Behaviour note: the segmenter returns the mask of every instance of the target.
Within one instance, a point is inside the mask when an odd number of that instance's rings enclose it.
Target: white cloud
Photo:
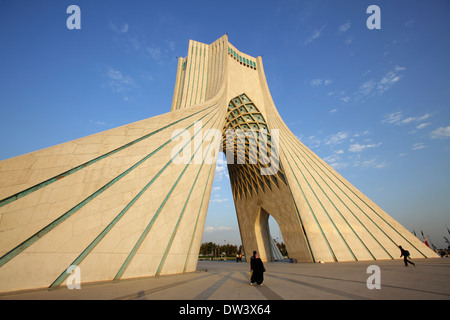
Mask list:
[[[213,203],[220,203],[228,201],[228,199],[226,198],[217,198],[209,200]]]
[[[423,116],[417,117],[409,117],[405,119],[402,120],[402,123],[407,124],[413,122],[417,122],[422,121],[427,119],[432,115],[428,114],[424,114]]]
[[[403,76],[403,75],[398,73],[399,71],[403,71],[406,69],[403,67],[395,66],[394,71],[389,71],[379,82],[377,88],[380,93],[382,93],[387,90],[394,84],[400,80]]]
[[[169,53],[174,51],[175,49],[175,42],[171,40],[165,40],[163,45],[156,45],[152,43],[152,44],[145,46],[145,52],[160,65],[167,64],[168,60]]]
[[[320,147],[321,143],[322,143],[321,139],[314,135],[313,136],[309,136],[309,137],[304,139],[303,137],[298,140],[301,140],[306,145],[310,148],[316,148]]]
[[[167,63],[167,59],[168,53],[175,50],[175,44],[173,41],[169,40],[165,40],[165,42],[163,46],[153,45],[155,44],[147,45],[145,48],[146,53],[160,65]]]
[[[385,116],[385,117],[382,121],[382,123],[394,124],[398,125],[401,123],[402,113],[403,112],[395,112],[390,114],[389,114]]]
[[[235,228],[227,226],[211,227],[213,226],[206,226],[204,229],[205,232],[210,233],[216,232],[219,231],[234,231],[235,229]]]
[[[215,172],[214,180],[217,181],[221,181],[224,177],[228,178],[229,177],[228,173],[226,160],[224,156],[220,154],[219,153],[218,159],[217,157]]]
[[[341,131],[321,139],[315,136],[311,136],[308,140],[312,140],[317,141],[315,145],[322,145],[322,153],[327,147],[330,153],[330,154],[322,159],[332,167],[337,170],[345,168],[351,165],[362,168],[363,167],[380,169],[388,166],[388,163],[380,161],[376,159],[363,159],[364,151],[370,149],[379,147],[383,142],[373,143],[366,137],[371,134],[369,130],[365,130],[363,131],[356,131],[352,133]],[[361,139],[365,138],[364,142],[358,143],[354,140],[358,138]]]
[[[122,74],[121,71],[115,69],[111,67],[109,67],[106,72],[106,76],[108,79],[108,84],[114,93],[125,93],[135,87],[136,85],[135,81],[130,77]]]
[[[348,136],[348,133],[344,132],[339,132],[335,134],[330,136],[325,140],[325,144],[328,145],[333,145],[342,143]]]
[[[358,137],[366,135],[367,135],[371,132],[368,130],[366,130],[362,132],[354,132],[356,133],[352,136],[357,137]]]
[[[139,50],[141,46],[141,45],[140,41],[136,38],[134,37],[130,37],[129,39],[130,47],[135,50]]]
[[[425,144],[424,146],[423,142],[419,142],[421,143],[415,143],[412,147],[411,149],[414,150],[418,150],[423,149],[425,148]]]
[[[341,158],[337,153],[335,153],[331,155],[323,158],[324,161],[328,163],[334,163],[342,159]]]
[[[382,94],[384,92],[390,88],[396,83],[403,77],[403,72],[407,68],[396,65],[392,71],[388,71],[378,82],[372,79],[367,81],[362,84],[354,94],[356,100],[368,98],[372,98]]]
[[[127,33],[129,28],[129,25],[126,23],[120,26],[117,26],[111,22],[110,21],[109,26],[110,30],[114,31],[115,33],[122,34]]]
[[[307,38],[304,42],[305,45],[310,43],[316,39],[320,37],[321,34],[325,27],[325,25],[324,25],[319,29],[315,29],[311,35],[311,36]]]
[[[139,75],[139,78],[146,81],[154,81],[154,77],[150,74],[146,73],[148,74],[146,74],[143,73]]]
[[[366,144],[364,145],[357,143],[350,145],[349,150],[351,152],[361,152],[369,148],[372,148],[377,147],[381,145],[381,142],[377,144]]]
[[[359,91],[362,94],[366,96],[369,95],[376,86],[376,82],[372,80],[368,81],[367,81],[360,86]]]
[[[414,117],[409,117],[403,120],[402,121],[401,123],[403,123],[407,124],[413,121],[414,121]]]
[[[385,162],[380,163],[375,159],[371,159],[369,160],[359,161],[355,161],[354,164],[355,167],[366,167],[380,169],[388,166],[389,165]]]
[[[339,33],[340,34],[345,33],[351,26],[351,22],[349,21],[345,22],[344,24],[340,25],[338,29]]]
[[[103,121],[97,121],[89,120],[90,123],[97,126],[103,126],[107,124]]]
[[[440,127],[432,131],[429,135],[431,139],[444,139],[450,137],[450,126],[446,126],[448,127]]]
[[[332,83],[333,81],[330,79],[324,79],[319,78],[311,80],[311,83],[310,81],[311,86],[319,86],[323,84],[324,85],[328,85]]]
[[[414,26],[415,20],[410,20],[406,22],[405,25],[406,28],[410,28]]]
[[[425,115],[416,118],[416,121],[422,121],[427,119],[432,116],[430,115],[432,114],[423,114]]]
[[[342,162],[333,162],[328,164],[336,170],[342,169],[348,167],[349,164],[346,162],[340,161]]]
[[[399,125],[410,124],[410,123],[423,121],[431,117],[431,114],[428,113],[421,116],[403,118],[403,115],[401,111],[397,112],[396,112],[386,115],[385,117],[382,121],[382,123],[385,123]],[[417,129],[421,129],[425,127],[431,123],[429,123],[418,124]]]
[[[149,53],[152,58],[158,61],[161,59],[161,49],[152,45],[153,46],[147,47],[146,46],[146,51]]]
[[[342,159],[342,155],[344,154],[344,150],[341,149],[336,151],[333,154],[327,157],[323,158],[323,160],[336,170],[344,168],[348,166],[348,162],[347,162]]]
[[[175,43],[173,41],[169,40],[165,40],[165,43],[168,48],[170,51],[174,51],[175,49]],[[168,51],[167,49],[164,51]]]

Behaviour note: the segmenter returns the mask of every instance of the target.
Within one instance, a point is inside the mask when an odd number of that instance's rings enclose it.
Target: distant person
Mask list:
[[[253,256],[251,257],[250,264],[250,271],[252,272],[250,280],[252,286],[254,282],[258,285],[262,285],[264,279],[263,274],[266,270],[265,269],[262,261],[258,256],[256,251],[253,251]]]
[[[401,254],[400,259],[403,255],[404,261],[404,263],[407,268],[409,262],[411,264],[415,267],[415,263],[410,260],[408,260],[408,258],[410,255],[409,251],[403,249],[402,246],[399,246],[400,251],[401,249]]]

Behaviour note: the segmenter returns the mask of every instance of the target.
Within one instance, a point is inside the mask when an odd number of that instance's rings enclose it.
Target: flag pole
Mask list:
[[[428,243],[422,230],[421,229],[421,233],[423,237],[424,241],[425,244],[430,248],[429,244]]]

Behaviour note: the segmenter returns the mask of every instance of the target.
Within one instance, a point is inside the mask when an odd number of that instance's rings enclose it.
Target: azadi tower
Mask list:
[[[0,292],[67,285],[71,270],[78,265],[81,283],[195,271],[215,170],[215,161],[221,149],[226,155],[241,237],[248,258],[255,249],[265,261],[272,259],[268,219],[271,214],[278,223],[290,257],[300,262],[328,262],[395,259],[400,257],[399,244],[410,251],[413,258],[431,258],[437,255],[341,176],[295,137],[282,120],[273,102],[266,80],[261,57],[256,58],[241,52],[230,43],[226,34],[209,45],[190,40],[187,57],[179,59],[171,112],[0,162]]]

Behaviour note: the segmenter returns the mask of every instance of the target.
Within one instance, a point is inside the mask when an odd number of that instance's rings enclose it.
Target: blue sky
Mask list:
[[[449,237],[445,225],[450,226],[450,58],[450,3],[444,0],[420,1],[341,0],[335,1],[103,1],[40,1],[0,1],[0,109],[0,159],[9,158],[164,113],[170,110],[177,66],[177,56],[186,56],[189,38],[209,44],[227,32],[231,43],[241,51],[253,56],[262,55],[267,79],[276,106],[284,120],[297,137],[409,230],[422,231],[439,247],[445,246],[443,236]],[[238,227],[225,165],[219,161],[203,241],[240,243]],[[68,30],[66,8],[73,3],[81,8],[81,30]],[[366,8],[374,3],[381,8],[381,30],[368,30]]]

